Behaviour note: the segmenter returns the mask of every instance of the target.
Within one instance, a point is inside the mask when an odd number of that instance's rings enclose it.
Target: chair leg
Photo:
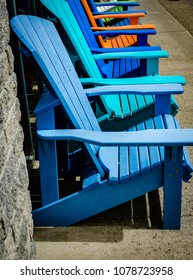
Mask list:
[[[44,141],[40,139],[38,139],[38,150],[40,165],[40,180],[41,188],[42,202],[42,206],[44,206],[53,202],[59,199],[58,175],[57,156],[56,141]],[[37,130],[46,129],[54,129],[55,127],[55,117],[54,108],[50,109],[50,110],[37,115],[36,117],[37,119]]]
[[[38,140],[39,157],[40,163],[40,176],[41,188],[42,202],[42,206],[44,206],[58,200],[59,198],[58,174],[57,157],[56,146],[56,142],[54,141],[46,141]]]
[[[164,177],[164,220],[163,225],[164,229],[180,229],[181,221],[181,210],[182,188],[182,176],[183,174],[182,167],[183,147],[165,147],[165,154]]]

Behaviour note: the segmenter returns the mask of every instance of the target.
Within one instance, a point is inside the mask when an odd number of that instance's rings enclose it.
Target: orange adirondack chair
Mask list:
[[[77,0],[80,1],[83,7],[91,26],[92,30],[95,31],[124,30],[138,30],[151,29],[155,29],[155,25],[151,24],[139,24],[139,19],[146,16],[145,13],[132,13],[124,14],[126,13],[118,14],[107,14],[93,15],[93,14],[87,1],[85,0]],[[103,48],[128,47],[132,45],[136,45],[137,43],[137,35],[116,35],[118,36],[111,37],[107,37],[103,38],[102,36],[98,36],[98,40],[100,44]],[[129,18],[130,24],[131,25],[121,26],[100,26],[99,21],[100,23],[100,20],[106,18],[122,19]]]

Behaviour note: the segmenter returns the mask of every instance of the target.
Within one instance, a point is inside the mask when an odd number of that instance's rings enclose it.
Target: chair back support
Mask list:
[[[98,43],[91,29],[89,21],[86,15],[81,3],[80,4],[80,0],[64,0],[62,1],[66,1],[69,5],[74,14],[79,25],[85,37],[87,42],[91,48],[98,48]]]
[[[104,26],[104,25],[101,19],[95,20],[95,18],[94,18],[88,2],[85,0],[81,0],[83,6],[86,12],[88,18],[91,25],[91,26],[95,27],[100,26]],[[101,36],[99,36],[98,39],[100,42],[103,47],[103,40]],[[99,26],[98,24],[99,22]]]
[[[64,28],[73,44],[76,48],[76,50],[87,72],[90,77],[101,77],[101,76],[100,72],[91,52],[87,42],[79,26],[71,9],[68,4],[65,0],[57,0],[59,1],[51,0],[41,0],[41,1],[45,7],[55,15],[61,22]],[[100,67],[105,64],[103,62],[105,61],[101,60],[96,63],[98,63]]]
[[[100,128],[78,77],[75,71],[72,63],[53,23],[49,21],[33,16],[29,16],[21,15],[22,16],[17,16],[11,19],[11,25],[14,31],[27,49],[30,51],[37,63],[41,74],[46,85],[52,94],[59,99],[64,108],[68,120],[69,120],[73,127],[80,129],[100,131]],[[98,150],[97,146],[87,144],[85,145],[95,167],[99,173],[103,175],[103,171],[96,156]]]

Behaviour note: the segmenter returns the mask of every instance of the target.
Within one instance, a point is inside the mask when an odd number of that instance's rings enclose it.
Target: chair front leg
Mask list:
[[[165,152],[164,175],[164,221],[163,225],[164,229],[180,229],[181,221],[181,210],[182,188],[182,178],[183,172],[182,167],[183,151],[183,147],[165,147]]]

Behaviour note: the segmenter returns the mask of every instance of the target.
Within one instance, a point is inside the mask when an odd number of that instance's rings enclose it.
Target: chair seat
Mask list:
[[[106,37],[103,41],[104,47],[107,48],[122,48],[131,46],[137,43],[137,36],[135,35],[118,35],[120,36],[112,37]]]
[[[118,184],[123,183],[137,177],[142,176],[153,171],[154,170],[163,166],[164,156],[164,147],[159,147],[154,146],[150,147],[101,147],[99,153],[99,159],[108,176],[109,183]],[[169,115],[158,116],[150,119],[128,129],[128,131],[136,131],[150,129],[158,129],[179,128],[179,124],[175,118]],[[192,171],[192,166],[186,153],[186,150],[184,150],[184,156],[183,169],[184,179],[186,182],[186,177],[189,176]]]
[[[109,107],[113,113],[114,117],[118,119],[122,119],[126,117],[131,116],[140,110],[146,109],[154,103],[154,97],[149,95],[150,96],[126,95],[116,95],[112,96],[108,95],[110,96],[104,96],[105,99]],[[121,59],[119,60],[112,60],[105,64],[101,69],[105,77],[110,78],[123,78],[128,77],[128,73],[129,73],[129,77],[135,77],[140,76],[140,60],[138,59]]]
[[[149,96],[135,95],[137,96],[131,95],[118,95],[114,96],[107,96],[104,97],[106,101],[107,102],[111,105],[108,107],[112,109],[112,112],[114,112],[114,117],[117,119],[121,119],[119,120],[129,117],[127,116],[131,116],[134,114],[138,112],[139,108],[141,109],[139,110],[147,110],[149,106],[153,106],[154,102],[154,96]]]
[[[134,59],[125,58],[121,59],[117,59],[108,61],[108,62],[101,67],[101,72],[102,72],[104,77],[111,78],[118,78],[135,77],[139,77],[141,73],[142,70],[141,69],[142,66],[139,59]]]

